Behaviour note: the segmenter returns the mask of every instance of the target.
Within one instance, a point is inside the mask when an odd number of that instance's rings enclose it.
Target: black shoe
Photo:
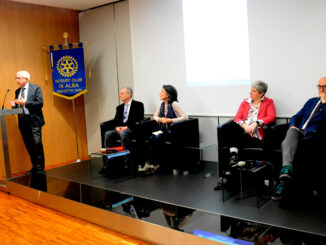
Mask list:
[[[27,175],[28,175],[36,173],[40,171],[44,171],[44,168],[38,167],[37,168],[33,168],[29,170],[29,171],[24,174]]]
[[[214,190],[219,190],[223,189],[223,184],[222,184],[219,182],[217,182],[214,188]]]
[[[220,178],[217,182],[214,188],[214,190],[219,190],[224,188],[226,184],[226,179],[222,178]]]
[[[40,165],[38,165],[38,167],[37,165],[35,169],[34,167],[34,171],[36,172],[39,171],[43,171],[44,169],[45,168]]]
[[[29,175],[35,173],[35,169],[33,168],[31,169],[27,172],[26,171],[25,175]]]
[[[99,174],[103,174],[106,173],[107,167],[105,167],[107,166],[103,167],[99,170]]]
[[[229,165],[231,166],[238,163],[238,155],[236,153],[232,153],[230,159]]]
[[[34,173],[44,173],[44,169],[40,168],[36,169]]]

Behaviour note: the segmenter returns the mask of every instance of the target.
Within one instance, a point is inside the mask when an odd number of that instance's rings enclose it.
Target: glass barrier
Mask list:
[[[175,175],[171,173],[164,173],[147,176],[139,176],[127,171],[117,176],[112,176],[108,173],[104,174],[99,172],[103,166],[103,160],[102,156],[85,161],[68,165],[38,173],[14,178],[10,181],[52,194],[99,208],[105,210],[173,229],[227,244],[287,244],[291,241],[297,244],[324,244],[326,233],[326,225],[325,212],[322,205],[318,205],[310,199],[296,205],[292,210],[281,208],[278,202],[269,201],[257,209],[257,196],[245,198],[230,198],[223,202],[223,190],[217,191],[212,190],[217,179],[214,174],[204,179],[202,172],[191,172],[187,175]]]

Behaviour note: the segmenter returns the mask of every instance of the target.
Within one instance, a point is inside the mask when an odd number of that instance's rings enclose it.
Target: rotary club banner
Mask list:
[[[68,49],[63,49],[63,45],[59,45],[57,50],[54,49],[54,45],[49,47],[50,53],[52,76],[53,84],[53,94],[60,97],[71,100],[87,92],[86,85],[85,71],[84,58],[84,49],[82,43],[78,43],[78,47],[74,48],[73,44],[69,44]]]

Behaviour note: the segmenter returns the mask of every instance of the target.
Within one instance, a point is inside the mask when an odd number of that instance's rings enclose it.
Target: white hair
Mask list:
[[[132,98],[133,93],[133,90],[129,87],[124,87],[121,89],[126,89],[126,91],[129,95],[130,93]]]
[[[256,81],[251,84],[252,89],[253,87],[256,88],[259,93],[262,93],[263,91],[264,95],[267,91],[268,87],[267,83],[264,82],[259,80],[260,81]]]
[[[18,76],[20,76],[24,78],[27,78],[28,81],[30,81],[30,73],[27,71],[19,71],[15,74]]]

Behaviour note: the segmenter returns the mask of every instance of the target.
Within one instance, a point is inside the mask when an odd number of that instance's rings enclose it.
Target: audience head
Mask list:
[[[265,82],[261,81],[256,81],[251,84],[250,98],[255,101],[256,100],[260,100],[265,94],[267,92],[268,86]]]
[[[17,84],[21,87],[24,87],[30,80],[30,73],[27,71],[18,71],[16,74],[16,80]]]
[[[163,85],[162,91],[161,91],[160,95],[160,99],[162,100],[167,99],[167,101],[170,105],[171,104],[175,101],[179,101],[177,99],[177,91],[174,86],[170,85]]]
[[[319,81],[317,86],[319,91],[319,96],[321,96],[321,94],[326,94],[326,77],[322,77]]]
[[[129,87],[123,87],[120,91],[119,96],[121,101],[125,102],[123,103],[127,103],[131,100],[133,92],[131,88]]]

